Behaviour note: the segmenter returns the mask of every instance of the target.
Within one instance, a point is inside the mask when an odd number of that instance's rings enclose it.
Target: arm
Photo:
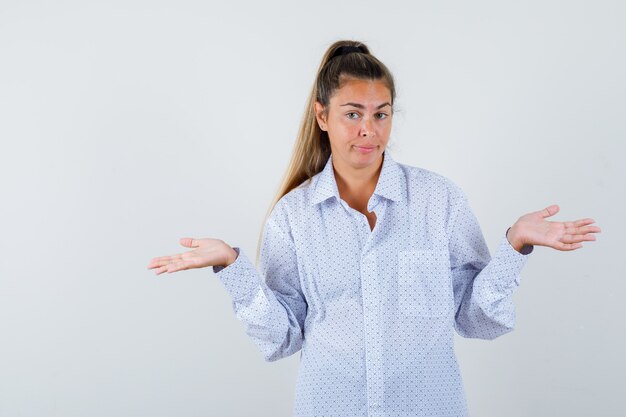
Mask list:
[[[514,329],[515,323],[515,312],[512,295],[519,284],[520,273],[528,258],[528,253],[532,252],[532,246],[525,246],[526,255],[515,250],[504,234],[492,259],[478,223],[469,205],[466,196],[457,186],[453,184],[452,189],[448,229],[451,269],[455,306],[455,329],[459,335],[470,338],[493,339]]]
[[[267,361],[274,361],[290,355],[301,349],[303,338],[304,320],[306,316],[307,305],[300,287],[295,248],[288,231],[286,216],[280,218],[276,215],[281,209],[277,206],[265,225],[260,254],[260,272],[242,250],[235,248],[238,254],[234,262],[226,267],[214,265],[213,269],[225,287],[232,299],[232,306],[237,318],[244,324],[246,332],[258,347]]]

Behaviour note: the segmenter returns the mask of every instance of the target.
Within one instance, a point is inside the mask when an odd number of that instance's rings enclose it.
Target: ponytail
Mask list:
[[[352,78],[370,80],[382,80],[390,90],[392,106],[395,98],[395,86],[392,74],[385,65],[372,55],[366,45],[358,41],[342,40],[334,43],[328,48],[323,57],[317,72],[316,78],[306,104],[298,135],[293,150],[290,162],[279,189],[266,214],[264,224],[278,201],[293,189],[310,182],[313,176],[322,171],[329,158],[331,151],[330,143],[327,132],[322,130],[318,125],[314,109],[314,105],[316,101],[323,105],[326,110],[334,92],[341,87],[344,80]],[[263,233],[263,228],[257,246],[257,261],[258,261]]]

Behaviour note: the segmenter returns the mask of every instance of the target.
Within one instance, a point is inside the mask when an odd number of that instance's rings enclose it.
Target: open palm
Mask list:
[[[516,223],[512,226],[510,240],[514,246],[529,245],[534,245],[545,246],[564,251],[574,250],[582,247],[582,241],[592,241],[596,240],[594,233],[602,232],[600,228],[592,225],[596,221],[590,218],[586,218],[573,221],[559,222],[545,220],[558,213],[560,209],[558,205],[551,205],[544,209],[539,211],[529,213],[519,218]]]
[[[236,252],[223,241],[219,239],[207,238],[198,239],[190,238],[181,238],[179,243],[183,246],[196,249],[184,253],[153,258],[148,265],[148,269],[156,269],[154,274],[158,275],[164,272],[170,273],[182,270],[218,265],[228,265],[233,262],[236,257]]]

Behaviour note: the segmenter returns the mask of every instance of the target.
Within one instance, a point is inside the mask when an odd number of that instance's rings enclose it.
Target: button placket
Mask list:
[[[376,259],[373,253],[363,254],[361,260],[361,271],[364,313],[364,328],[366,344],[366,364],[367,396],[370,407],[373,412],[380,404],[383,397],[383,383],[384,379],[383,368],[383,355],[382,336],[380,326],[381,300],[379,284],[377,277],[377,264]]]
[[[378,230],[384,214],[385,208],[374,195],[368,205],[368,210],[375,212],[377,217],[377,226],[371,231],[367,217],[362,213],[351,208],[344,202],[344,206],[354,220],[361,250],[361,262],[360,260],[362,301],[364,316],[364,322],[366,373],[366,387],[369,416],[378,416],[382,402],[384,390],[383,349],[382,331],[380,322],[382,314],[382,295],[377,271],[378,267],[375,254],[372,250]]]

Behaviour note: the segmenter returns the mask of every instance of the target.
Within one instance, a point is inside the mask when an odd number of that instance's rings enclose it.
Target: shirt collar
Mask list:
[[[391,156],[386,149],[383,154],[383,163],[374,194],[396,202],[403,201],[406,196],[404,172],[399,165]],[[317,179],[312,188],[311,204],[317,204],[334,196],[339,202],[339,194],[334,174],[331,154],[325,166],[321,172],[316,175]]]

